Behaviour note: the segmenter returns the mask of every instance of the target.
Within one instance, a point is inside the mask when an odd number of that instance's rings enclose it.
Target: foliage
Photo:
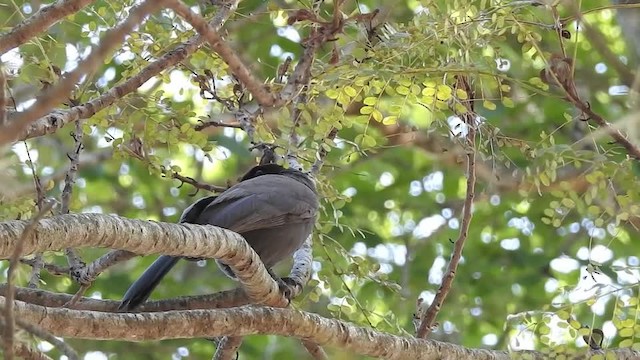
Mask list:
[[[431,300],[437,290],[458,234],[465,191],[464,159],[466,126],[454,115],[466,112],[462,102],[471,95],[454,86],[456,75],[469,75],[476,90],[475,108],[478,114],[478,182],[469,236],[452,290],[438,317],[440,325],[433,337],[471,347],[546,349],[558,353],[587,347],[581,338],[585,327],[605,329],[606,347],[638,347],[639,245],[635,240],[640,209],[637,187],[638,161],[567,100],[562,90],[539,77],[552,55],[565,50],[575,66],[574,75],[580,96],[594,111],[626,132],[631,143],[639,144],[633,98],[616,90],[628,83],[609,65],[598,44],[576,28],[574,12],[569,5],[556,8],[571,39],[555,31],[553,8],[530,1],[411,1],[393,2],[366,0],[346,3],[345,13],[383,9],[373,21],[349,22],[337,40],[324,46],[314,64],[306,103],[299,104],[301,144],[295,151],[308,169],[321,148],[329,152],[318,180],[323,197],[323,210],[314,239],[315,276],[294,306],[396,334],[413,334],[412,318],[418,296]],[[176,221],[184,208],[204,194],[170,176],[172,172],[217,185],[234,182],[243,171],[255,163],[248,136],[240,129],[210,127],[197,132],[198,123],[223,118],[227,111],[224,102],[203,98],[193,75],[210,71],[218,98],[237,103],[250,97],[229,74],[228,65],[206,47],[81,124],[86,138],[81,156],[114,151],[111,158],[82,165],[70,205],[73,212],[105,212],[132,218]],[[40,89],[57,80],[55,67],[69,72],[103,33],[114,26],[133,2],[99,1],[58,23],[45,34],[2,56],[18,110],[22,110]],[[274,92],[285,86],[276,79],[276,69],[289,54],[298,60],[303,50],[296,38],[304,38],[313,24],[301,22],[289,27],[286,22],[290,9],[309,6],[305,2],[245,0],[225,27],[229,43]],[[72,144],[72,124],[54,134],[18,143],[5,151],[5,188],[0,208],[2,219],[29,218],[35,211],[31,164],[44,185],[46,197],[60,197]],[[157,13],[135,31],[95,75],[78,86],[68,103],[83,104],[108,91],[193,35],[193,30],[170,11]],[[204,340],[178,340],[151,344],[71,342],[80,352],[101,351],[125,359],[184,357],[184,347],[194,359],[211,355],[214,344]],[[154,293],[155,298],[214,292],[234,285],[220,275],[210,282],[211,264],[184,263],[170,275]],[[587,0],[578,3],[586,21],[603,33],[608,51],[636,65],[615,20],[615,8]],[[117,299],[153,259],[145,258],[119,265],[98,278],[89,291],[90,296]],[[275,143],[281,156],[288,150],[292,108],[267,111],[256,123],[255,142]],[[246,358],[294,358],[305,353],[296,341],[256,336],[246,340],[240,354]],[[34,11],[30,2],[15,1],[0,8],[0,24],[5,31]],[[41,288],[73,294],[79,287],[67,278],[43,275]],[[23,286],[28,280],[30,268],[22,265],[17,276]],[[95,259],[102,250],[82,249],[83,259]],[[45,261],[65,264],[61,254],[46,254]],[[325,1],[320,15],[329,20],[333,4]],[[336,140],[326,138],[333,128],[339,129]],[[348,358],[336,350],[332,358]],[[209,4],[203,13],[216,13]]]

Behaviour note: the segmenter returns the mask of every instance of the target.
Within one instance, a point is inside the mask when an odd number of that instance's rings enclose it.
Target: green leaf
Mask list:
[[[388,116],[383,118],[382,123],[385,125],[392,125],[397,123],[398,116]]]
[[[357,95],[357,91],[352,87],[351,86],[347,86],[343,89],[344,93],[353,98],[354,97]]]
[[[483,107],[489,110],[496,110],[496,104],[488,100],[484,100],[483,103]]]

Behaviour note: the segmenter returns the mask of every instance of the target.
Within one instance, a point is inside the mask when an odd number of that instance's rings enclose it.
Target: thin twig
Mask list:
[[[79,279],[79,283],[83,284],[87,283],[91,283],[103,272],[110,267],[117,264],[137,256],[135,253],[124,250],[113,250],[86,265],[85,267],[78,269],[73,277]],[[65,267],[48,263],[43,263],[41,267],[51,274],[58,276],[70,276],[70,267],[66,266]],[[21,263],[34,267],[36,264],[37,259],[20,259]]]
[[[81,285],[78,290],[73,296],[67,303],[63,305],[63,307],[70,308],[74,306],[84,295],[89,288],[91,284],[81,284]]]
[[[76,276],[80,279],[80,283],[92,283],[97,277],[99,275],[107,269],[112,266],[137,256],[135,253],[124,250],[113,250],[95,260],[82,269]]]
[[[64,307],[72,308],[83,296],[100,273],[101,273],[109,267],[123,261],[127,260],[136,256],[136,254],[132,252],[124,250],[113,250],[97,259],[88,265],[85,265],[80,268],[75,268],[70,265],[69,275],[76,281],[81,284],[80,288],[68,302],[64,304]]]
[[[310,172],[315,175],[319,173],[323,165],[328,152],[323,146],[321,146],[317,153],[316,160],[312,166]],[[333,127],[325,138],[329,140],[334,140],[336,137],[338,132],[338,128]]]
[[[135,253],[124,250],[113,250],[95,260],[91,263],[87,265],[84,264],[80,267],[75,267],[70,264],[68,273],[73,280],[81,284],[81,286],[71,300],[64,305],[64,307],[72,307],[79,301],[95,280],[104,270],[116,264],[127,260],[137,256]]]
[[[459,235],[454,244],[454,248],[449,263],[446,273],[432,303],[426,311],[418,328],[417,335],[418,338],[425,338],[429,335],[434,325],[436,317],[444,302],[451,288],[468,234],[469,227],[472,217],[472,209],[475,192],[476,177],[475,172],[475,162],[476,150],[475,146],[476,122],[476,116],[473,105],[473,100],[462,101],[467,110],[464,114],[457,114],[465,121],[468,130],[466,138],[468,147],[467,152],[467,180],[466,195]],[[474,99],[473,91],[465,75],[457,75],[457,88],[464,90],[468,96],[467,99]]]
[[[562,59],[554,62],[553,53],[544,74],[549,74],[547,81],[553,85],[558,85],[564,91],[566,95],[565,99],[572,104],[613,138],[615,142],[624,147],[629,155],[640,161],[640,147],[632,143],[621,131],[614,127],[606,120],[601,116],[593,111],[589,103],[580,99],[576,89],[574,73],[568,74],[563,68],[568,64],[572,65],[572,59]],[[600,50],[602,55],[611,63],[618,73],[621,80],[632,87],[635,75],[623,64],[608,51],[604,45],[600,44]],[[595,44],[604,42],[600,33],[596,29],[591,29],[588,35],[593,38]],[[578,20],[583,18],[578,9],[573,8]],[[587,26],[584,30],[588,30],[588,24],[582,23]],[[554,13],[556,17],[558,13]]]
[[[69,267],[52,264],[43,262],[41,258],[42,263],[41,268],[45,269],[48,272],[53,275],[60,276],[69,274]],[[21,263],[34,267],[37,261],[36,259],[20,259]]]
[[[77,353],[70,345],[54,336],[45,330],[33,324],[31,324],[20,319],[16,319],[16,323],[19,327],[32,334],[50,343],[61,352],[70,360],[79,360],[79,357]]]
[[[573,11],[578,22],[585,35],[596,50],[614,70],[618,75],[619,81],[625,85],[631,88],[636,77],[636,75],[627,65],[623,63],[619,56],[612,52],[607,39],[603,35],[601,31],[586,22],[580,10],[573,2],[568,2],[569,6],[573,8]],[[556,11],[553,15],[557,15]]]
[[[210,120],[212,121],[203,122],[195,126],[194,129],[197,131],[201,131],[209,127],[222,127],[233,128],[242,129],[242,125],[238,122],[230,123],[226,123],[218,121]]]
[[[307,92],[311,77],[311,68],[315,60],[316,54],[320,47],[329,41],[334,39],[336,34],[342,31],[344,23],[341,10],[342,1],[335,1],[333,16],[331,23],[324,23],[314,22],[310,33],[304,41],[304,51],[293,72],[289,78],[286,85],[279,95],[279,103],[287,103],[291,102],[292,126],[289,136],[289,143],[286,157],[290,167],[301,169],[296,156],[295,152],[299,144],[299,139],[297,132],[304,104],[307,102]],[[313,7],[314,15],[317,19],[321,2],[314,2]],[[292,21],[299,21],[294,16],[289,19],[290,25]]]
[[[83,136],[82,121],[77,121],[75,125],[75,130],[71,135],[74,139],[74,151],[67,155],[70,161],[70,165],[65,177],[64,183],[65,183],[61,196],[61,207],[60,214],[68,214],[70,209],[70,203],[73,190],[76,180],[79,165],[80,153],[84,147],[83,142]],[[78,282],[78,279],[73,277],[74,272],[76,269],[80,269],[86,266],[84,262],[73,248],[66,248],[65,253],[70,269],[70,274],[73,280]]]
[[[15,244],[14,250],[9,260],[9,267],[7,271],[7,287],[5,311],[4,315],[6,323],[4,335],[4,341],[5,359],[9,360],[13,360],[14,337],[13,339],[14,329],[13,303],[14,295],[14,291],[13,276],[16,268],[19,262],[19,258],[24,244],[24,239],[28,237],[37,225],[37,222],[56,204],[53,202],[49,202],[37,213],[31,221],[24,229],[21,236]]]
[[[44,266],[44,262],[42,258],[42,253],[37,253],[31,261],[30,265],[32,267],[28,284],[28,288],[36,288],[39,286],[41,278],[41,271]],[[20,261],[24,263],[23,259]]]
[[[74,151],[68,154],[67,155],[70,161],[70,165],[65,177],[64,183],[65,183],[61,196],[61,205],[60,214],[69,214],[70,202],[77,175],[80,156],[80,153],[83,148],[83,138],[82,121],[76,122],[75,131],[71,135],[74,139]]]
[[[43,187],[42,182],[39,177],[29,151],[29,148],[27,142],[24,142],[25,149],[27,154],[28,164],[31,170],[34,184],[34,188],[36,193],[36,203],[38,211],[42,211],[45,196]],[[37,252],[34,257],[34,262],[32,266],[29,283],[28,284],[29,287],[37,287],[40,281],[40,272],[42,268],[42,253]]]
[[[570,99],[573,104],[603,129],[620,145],[625,148],[628,154],[640,162],[640,148],[634,144],[619,130],[598,114],[593,111],[589,104],[583,102],[577,99]]]
[[[203,183],[199,182],[193,178],[182,175],[165,166],[161,166],[160,169],[161,174],[165,177],[169,177],[181,181],[181,184],[177,187],[179,188],[185,183],[189,184],[193,186],[197,189],[196,192],[201,189],[212,192],[220,192],[225,191],[227,187],[220,186]],[[125,145],[124,144],[120,146],[120,150],[123,150],[137,159],[146,163],[149,165],[152,165],[142,152],[136,151],[135,146]]]
[[[8,99],[6,90],[7,82],[6,76],[4,68],[0,61],[0,127],[4,126],[7,121],[7,111]]]
[[[23,358],[25,360],[53,360],[52,358],[43,353],[38,350],[32,348],[26,344],[19,341],[14,347],[15,353],[19,358]]]
[[[183,184],[185,183],[190,185],[198,189],[204,190],[216,193],[222,192],[228,189],[227,187],[215,185],[212,185],[200,182],[190,177],[184,176],[170,170],[164,168],[160,170],[165,176],[169,174],[171,178],[181,181]],[[179,187],[183,185],[181,184]]]
[[[289,136],[289,143],[287,151],[286,158],[290,167],[302,170],[301,166],[298,164],[296,154],[299,143],[299,138],[297,132],[302,113],[302,108],[307,100],[307,92],[311,77],[311,67],[315,59],[316,53],[321,45],[320,43],[313,43],[317,46],[311,46],[307,45],[300,60],[296,66],[293,73],[289,79],[284,92],[288,90],[293,98],[291,106],[292,127]],[[314,23],[313,32],[317,31],[317,25]]]

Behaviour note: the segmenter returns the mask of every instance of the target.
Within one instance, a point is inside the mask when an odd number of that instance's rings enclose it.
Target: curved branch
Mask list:
[[[312,235],[310,235],[299,249],[293,254],[293,265],[288,278],[290,279],[294,286],[292,289],[292,299],[302,293],[303,287],[310,279],[312,271]]]
[[[72,214],[57,216],[40,220],[34,225],[33,231],[23,236],[23,246],[18,256],[45,251],[58,250],[68,247],[97,247],[121,249],[144,255],[161,254],[199,258],[209,258],[224,259],[225,263],[231,265],[253,303],[274,305],[286,302],[276,283],[267,271],[257,254],[240,235],[228,230],[208,225],[176,224],[128,219],[116,216],[99,214]],[[21,237],[28,225],[28,221],[17,220],[0,223],[0,258],[7,258],[12,254],[17,240]]]

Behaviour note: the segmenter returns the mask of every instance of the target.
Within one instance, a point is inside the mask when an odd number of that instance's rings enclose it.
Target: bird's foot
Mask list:
[[[290,302],[293,296],[294,290],[296,283],[293,279],[287,277],[281,278],[274,273],[270,268],[268,271],[271,276],[277,283],[281,294]]]
[[[278,278],[276,281],[278,284],[280,291],[286,299],[290,302],[292,299],[295,287],[297,286],[296,282],[292,279],[288,277],[284,277],[286,278]]]

